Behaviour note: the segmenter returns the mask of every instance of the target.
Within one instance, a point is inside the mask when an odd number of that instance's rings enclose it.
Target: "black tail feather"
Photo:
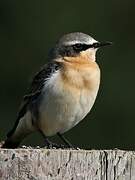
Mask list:
[[[2,148],[13,149],[18,147],[20,143],[21,142],[14,142],[9,138],[7,138],[1,147]]]

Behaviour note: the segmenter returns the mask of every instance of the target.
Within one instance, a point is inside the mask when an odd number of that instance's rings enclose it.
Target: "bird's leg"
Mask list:
[[[44,139],[46,143],[48,149],[49,148],[50,149],[54,147],[53,143],[46,137]]]
[[[46,143],[48,149],[57,148],[61,148],[61,145],[59,145],[50,141],[40,129],[39,131],[40,133],[44,139]]]
[[[63,136],[62,134],[58,133],[57,134],[66,145],[68,148],[77,149]]]
[[[49,140],[41,130],[39,130],[39,131],[46,143],[47,147],[48,148],[52,148],[52,144],[50,140],[49,142]]]

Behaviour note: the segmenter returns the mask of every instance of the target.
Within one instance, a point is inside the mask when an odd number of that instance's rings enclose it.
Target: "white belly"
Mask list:
[[[40,115],[39,126],[46,136],[50,136],[54,135],[59,132],[63,133],[75,126],[78,123],[86,116],[91,109],[93,105],[97,95],[99,84],[98,82],[97,85],[94,89],[89,90],[83,89],[72,90],[72,91],[69,89],[64,87],[63,83],[60,82],[58,78],[58,73],[56,73],[46,84],[44,88],[42,101],[40,107],[40,111],[39,109]]]

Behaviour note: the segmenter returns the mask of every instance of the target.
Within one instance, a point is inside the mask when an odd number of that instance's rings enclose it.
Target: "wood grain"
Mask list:
[[[131,151],[111,150],[92,150],[88,151],[84,150],[59,150],[51,149],[53,150],[43,149],[0,149],[0,180],[32,180],[135,180],[135,152]]]

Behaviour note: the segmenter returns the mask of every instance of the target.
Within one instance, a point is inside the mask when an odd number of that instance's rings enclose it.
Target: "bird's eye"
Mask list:
[[[83,45],[79,43],[74,45],[73,44],[73,48],[75,51],[79,51],[83,50]]]
[[[87,50],[90,46],[91,45],[83,44],[78,43],[78,44],[73,45],[73,49],[77,52],[83,51]]]

